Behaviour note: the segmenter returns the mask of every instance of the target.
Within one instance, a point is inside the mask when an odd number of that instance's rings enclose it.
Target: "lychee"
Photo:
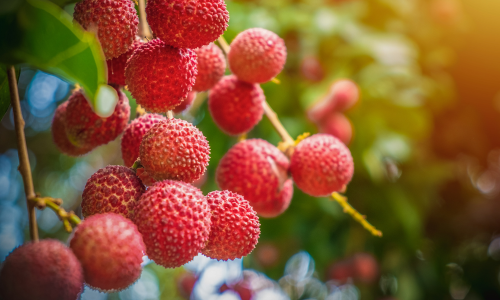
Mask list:
[[[131,169],[123,166],[108,166],[99,170],[90,177],[87,182],[82,195],[82,213],[85,218],[95,214],[112,212],[123,216],[132,220],[134,215],[134,209],[141,196],[144,192],[145,188],[141,181]]]
[[[107,143],[114,140],[118,135],[122,133],[128,122],[130,114],[130,108],[128,99],[123,92],[117,89],[119,100],[112,115],[106,118],[99,117],[91,108],[89,104],[80,90],[76,90],[68,99],[68,105],[66,109],[66,114],[65,123],[67,136],[71,142],[78,147],[96,147]]]
[[[114,58],[128,51],[134,40],[138,30],[138,17],[135,9],[134,4],[131,0],[83,0],[76,3],[74,10],[74,20],[80,24],[86,30],[96,32],[107,60]]]
[[[236,76],[231,75],[223,78],[210,90],[208,104],[209,110],[215,123],[226,133],[232,135],[236,135],[248,132],[260,121],[264,112],[263,107],[263,103],[265,99],[264,93],[258,84],[252,84],[238,80]]]
[[[182,274],[176,279],[177,285],[177,289],[180,295],[185,299],[190,299],[190,296],[193,290],[195,284],[198,279],[196,275],[188,271],[186,271],[186,272]]]
[[[73,237],[70,242],[70,246],[76,256],[83,266],[85,281],[90,287],[103,291],[113,291],[125,289],[137,280],[140,276],[142,270],[141,266],[143,254],[145,249],[141,235],[132,221],[120,215],[111,213],[93,215],[85,219],[76,229]]]
[[[305,139],[296,146],[291,159],[290,170],[294,181],[299,188],[304,192],[313,196],[325,196],[337,191],[342,190],[349,182],[353,176],[354,168],[353,159],[349,150],[338,138],[328,134],[316,134]]]
[[[31,242],[23,245],[17,248],[7,256],[0,271],[0,298],[12,300],[53,299],[70,300],[74,300],[78,298],[83,289],[83,272],[80,263],[71,250],[62,243],[56,240],[46,239],[35,243]]]
[[[203,133],[190,123],[186,121],[178,119],[168,119],[155,124],[144,136],[140,148],[140,159],[145,171],[156,180],[172,179],[184,181],[190,183],[200,178],[205,171],[208,164],[210,152],[209,145]]]
[[[223,157],[220,161],[216,173],[216,179],[218,184],[221,189],[228,190],[239,194],[243,196],[260,216],[265,217],[273,217],[277,216],[286,210],[290,203],[293,193],[293,187],[292,182],[288,177],[287,173],[289,166],[289,160],[281,151],[266,141],[261,139],[248,139],[240,142],[233,146]]]
[[[134,163],[139,157],[139,150],[141,141],[143,137],[149,129],[158,122],[167,120],[167,118],[161,115],[157,114],[145,114],[133,120],[125,129],[121,139],[121,151],[125,166],[131,167]]]
[[[148,111],[161,113],[172,109],[179,105],[188,95],[194,85],[197,74],[197,67],[196,54],[193,50],[184,48],[176,48],[169,46],[159,39],[155,39],[138,47],[128,61],[125,71],[125,78],[128,88],[132,95],[141,106]]]
[[[152,186],[155,182],[156,184],[156,180],[152,177],[145,171],[143,167],[141,167],[136,170],[136,174],[140,179],[142,183],[146,186]]]
[[[286,61],[287,52],[284,41],[276,34],[268,30],[261,28],[251,28],[239,33],[232,42],[228,57],[229,66],[233,74],[237,76],[240,80],[252,83],[262,83],[270,80],[281,72]]]
[[[352,136],[352,127],[351,123],[347,117],[341,113],[333,113],[325,118],[318,126],[319,128],[319,132],[329,134],[334,136],[341,140],[344,144],[348,145],[351,140]]]
[[[187,98],[181,102],[181,104],[174,108],[173,111],[173,112],[177,114],[182,112],[186,110],[189,106],[190,107],[196,97],[197,93],[195,92],[189,92]]]
[[[206,45],[214,41],[221,36],[228,26],[229,16],[224,0],[200,0],[196,1],[182,0],[148,0],[146,7],[147,20],[155,36],[166,42],[169,45],[178,48],[197,48]]]
[[[148,257],[158,264],[168,268],[178,267],[192,260],[205,246],[209,236],[210,226],[210,211],[206,199],[200,190],[189,184],[179,181],[166,180],[155,183],[144,193],[137,207],[135,222],[143,237]]]
[[[303,76],[308,80],[314,82],[318,82],[322,80],[325,76],[325,72],[319,60],[316,56],[307,56],[302,59],[300,66],[300,69]]]
[[[132,55],[135,49],[137,49],[142,43],[141,39],[136,39],[130,47],[128,51],[115,58],[106,61],[107,65],[108,73],[108,84],[114,84],[123,86],[126,85],[125,78],[125,70],[126,64],[128,60]]]
[[[213,43],[208,44],[210,45],[203,46],[194,50],[197,55],[197,63],[198,74],[196,78],[193,90],[199,92],[207,90],[213,87],[223,76],[225,72],[226,66],[226,59],[220,48]]]
[[[70,156],[79,156],[87,153],[91,151],[93,147],[85,147],[87,146],[79,147],[76,146],[70,142],[66,133],[65,124],[65,118],[68,101],[66,101],[59,105],[55,112],[52,123],[51,130],[53,140],[58,149],[63,153]]]
[[[241,195],[228,191],[215,191],[210,193],[206,196],[211,214],[211,228],[209,238],[205,248],[201,251],[204,255],[214,259],[223,260],[231,260],[243,257],[249,254],[255,247],[258,241],[260,233],[260,225],[258,217],[248,201],[244,199]]]
[[[359,90],[356,84],[352,81],[347,79],[343,79],[334,82],[331,86],[326,96],[325,96],[319,101],[312,105],[312,107],[308,109],[308,116],[311,121],[319,123],[334,112],[342,112],[350,108],[356,104],[359,99]]]

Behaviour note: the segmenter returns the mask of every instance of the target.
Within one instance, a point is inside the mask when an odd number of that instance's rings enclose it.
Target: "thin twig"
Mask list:
[[[230,49],[230,47],[229,45],[223,36],[220,36],[217,41],[227,57],[228,54]]]
[[[139,104],[138,104],[136,108],[136,118],[138,118],[146,114],[147,113],[145,109]]]
[[[375,236],[382,237],[382,231],[378,230],[366,220],[366,216],[362,215],[348,203],[347,198],[335,192],[336,193],[332,193],[331,197],[343,208],[344,213],[351,215],[351,217],[361,224],[361,225],[373,235]]]
[[[167,118],[169,119],[173,119],[174,117],[173,111],[172,110],[168,110],[170,111],[167,111]]]
[[[142,39],[146,38],[149,41],[152,37],[152,35],[147,22],[145,10],[145,0],[140,0],[138,1],[139,11],[139,20],[140,18],[139,27],[139,35]]]
[[[14,66],[9,66],[7,71],[8,75],[10,95],[14,115],[15,129],[17,137],[19,160],[19,170],[22,175],[27,202],[27,205],[29,217],[29,223],[30,239],[36,242],[39,238],[34,204],[27,200],[36,196],[34,190],[30,165],[24,131],[25,122],[22,115],[20,102],[17,85],[17,81]]]
[[[131,168],[132,169],[135,171],[139,168],[143,167],[139,158],[134,162],[134,163]]]
[[[263,105],[264,111],[265,114],[276,130],[285,144],[292,145],[296,144],[294,140],[287,131],[279,120],[276,113],[274,112],[267,102],[268,101],[264,101]]]
[[[43,209],[48,207],[54,211],[58,216],[63,223],[65,228],[67,232],[72,232],[73,227],[81,223],[81,221],[78,217],[73,211],[68,212],[63,208],[61,207],[62,203],[62,199],[47,197],[34,197],[29,200],[39,209]]]

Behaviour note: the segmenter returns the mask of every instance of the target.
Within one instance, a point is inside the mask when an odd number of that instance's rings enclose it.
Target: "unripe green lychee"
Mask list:
[[[90,287],[103,291],[115,291],[125,289],[137,280],[140,276],[142,270],[141,266],[143,254],[145,249],[141,235],[132,221],[120,215],[111,213],[93,215],[85,219],[76,229],[73,237],[70,242],[70,246],[76,256],[83,266],[85,281]]]
[[[205,246],[208,239],[210,228],[210,212],[206,199],[200,190],[189,184],[179,181],[164,180],[156,183],[144,193],[137,207],[135,222],[143,237],[148,257],[158,264],[168,268],[178,267],[192,260]]]
[[[19,300],[50,299],[70,300],[74,300],[78,298],[83,289],[83,282],[84,278],[81,264],[71,250],[62,243],[56,240],[46,239],[35,243],[31,242],[23,245],[17,248],[7,256],[0,271],[0,299]]]

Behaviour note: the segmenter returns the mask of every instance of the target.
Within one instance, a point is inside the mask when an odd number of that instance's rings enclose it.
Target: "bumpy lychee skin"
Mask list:
[[[343,79],[334,82],[331,86],[327,94],[320,100],[312,105],[308,110],[307,114],[309,119],[314,122],[319,123],[323,122],[328,116],[335,112],[342,112],[354,106],[359,101],[359,89],[353,81],[347,79]]]
[[[146,7],[147,20],[153,32],[156,36],[170,45],[177,48],[197,48],[208,44],[214,41],[221,36],[228,26],[229,16],[224,0],[199,0],[195,1],[185,0],[148,0]]]
[[[75,5],[74,14],[74,20],[80,24],[85,30],[92,31],[96,31],[101,45],[107,60],[117,57],[126,52],[133,43],[138,30],[138,17],[134,7],[134,3],[130,0],[82,0]]]
[[[252,83],[260,83],[267,82],[280,73],[284,66],[287,54],[284,41],[276,34],[268,30],[260,28],[251,28],[239,33],[232,42],[228,57],[229,66],[231,70],[240,80]]]
[[[85,219],[76,229],[73,237],[70,242],[70,247],[83,266],[85,282],[90,286],[101,291],[113,291],[125,289],[137,280],[140,276],[142,270],[141,266],[143,254],[145,250],[144,244],[141,235],[132,221],[120,215],[112,213],[96,214]]]
[[[17,248],[7,256],[0,271],[0,298],[12,300],[51,299],[72,300],[78,299],[83,289],[83,272],[80,263],[72,251],[63,244],[56,240],[47,239],[34,243],[27,243]]]
[[[68,101],[66,101],[57,107],[55,112],[52,123],[51,130],[53,140],[58,149],[63,153],[67,155],[76,157],[88,153],[93,149],[90,147],[78,147],[70,142],[66,133],[65,124],[65,118]]]
[[[189,106],[190,107],[196,97],[197,93],[195,92],[190,92],[185,100],[181,102],[181,104],[174,108],[173,111],[173,112],[177,114],[182,112],[186,110]]]
[[[198,70],[198,74],[195,81],[195,85],[193,86],[193,90],[199,92],[207,90],[213,87],[223,76],[225,72],[226,66],[226,59],[220,48],[211,42],[210,44],[199,48],[194,50],[197,54]]]
[[[142,43],[140,39],[136,39],[130,47],[128,51],[115,58],[106,61],[107,65],[108,73],[108,84],[114,84],[122,86],[126,85],[125,78],[125,70],[126,64],[128,60],[132,55],[135,49],[137,49]]]
[[[344,144],[348,145],[350,143],[353,133],[353,131],[351,123],[347,117],[341,113],[334,113],[324,119],[318,126],[319,132],[329,134],[334,136],[341,140]]]
[[[139,177],[141,181],[144,185],[149,187],[150,186],[154,185],[156,182],[156,180],[150,175],[145,171],[143,167],[141,167],[137,169],[136,172],[137,177]]]
[[[231,75],[223,78],[210,90],[208,104],[209,110],[215,123],[226,133],[232,135],[236,135],[248,132],[261,120],[264,112],[263,107],[263,103],[265,99],[264,93],[258,84],[252,84],[238,80],[236,76]]]
[[[177,181],[165,180],[156,183],[145,192],[140,200],[135,218],[135,222],[143,237],[148,257],[158,264],[168,268],[178,267],[192,260],[201,250],[205,245],[208,239],[210,228],[210,213],[207,201],[200,190],[187,183]]]
[[[210,193],[206,196],[211,214],[211,227],[208,242],[202,252],[204,255],[214,259],[223,260],[231,260],[243,257],[249,254],[255,247],[258,241],[260,234],[260,223],[256,213],[247,201],[241,195],[228,191],[215,191]]]
[[[190,123],[179,119],[168,119],[168,120],[157,123],[144,135],[140,148],[140,160],[146,172],[156,180],[163,180],[168,179],[179,180],[190,183],[200,178],[205,171],[208,164],[210,152],[209,145],[203,133]]]
[[[108,166],[99,170],[90,177],[87,182],[82,195],[82,213],[85,218],[95,214],[112,212],[133,220],[135,206],[144,192],[145,188],[141,181],[131,169],[123,166]]]
[[[118,102],[112,115],[106,118],[99,117],[92,109],[80,90],[76,90],[68,100],[68,105],[66,109],[66,116],[65,120],[66,132],[70,141],[75,145],[79,147],[96,147],[107,143],[114,140],[118,135],[122,133],[128,122],[130,114],[130,108],[128,99],[122,91],[116,90],[118,94]]]
[[[284,212],[289,206],[293,193],[293,188],[292,183],[287,174],[289,166],[289,160],[282,152],[265,140],[257,139],[250,139],[238,143],[231,148],[223,157],[219,163],[216,173],[216,179],[218,184],[221,189],[231,191],[239,194],[249,201],[251,205],[258,214],[263,217],[275,217]]]
[[[188,95],[194,85],[197,74],[197,67],[196,54],[193,50],[184,48],[176,48],[169,46],[159,39],[154,39],[136,49],[128,61],[125,71],[126,82],[129,90],[139,104],[145,109],[150,112],[165,112],[174,108],[180,104]]]
[[[292,156],[290,170],[294,181],[299,188],[306,193],[313,196],[325,196],[340,190],[349,183],[353,175],[354,169],[353,159],[349,150],[341,141],[332,135],[324,134],[315,134],[299,143],[296,147]]]
[[[142,139],[148,130],[152,128],[152,126],[159,122],[167,120],[167,118],[161,115],[157,114],[146,114],[142,116],[133,120],[126,128],[121,139],[121,147],[122,157],[126,166],[131,167],[134,163],[139,157],[139,150]]]

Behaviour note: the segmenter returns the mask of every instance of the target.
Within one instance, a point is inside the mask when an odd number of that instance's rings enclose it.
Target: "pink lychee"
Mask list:
[[[66,133],[65,123],[66,109],[69,101],[64,101],[56,110],[53,119],[51,129],[52,136],[54,143],[61,152],[67,155],[72,156],[79,156],[87,153],[92,150],[92,146],[86,147],[87,146],[78,147],[71,143]]]
[[[348,79],[343,79],[334,82],[331,86],[326,96],[325,96],[319,101],[313,104],[308,110],[308,116],[311,121],[318,123],[322,122],[325,118],[335,112],[342,112],[354,106],[359,101],[359,90],[356,83]]]
[[[352,137],[353,131],[351,123],[347,117],[341,113],[333,113],[325,118],[318,126],[319,128],[319,132],[329,134],[334,136],[341,140],[344,144],[348,145]]]
[[[107,65],[108,73],[108,84],[114,84],[123,86],[126,85],[125,78],[125,70],[126,64],[128,60],[132,55],[135,49],[137,49],[142,43],[141,39],[136,39],[130,47],[128,51],[115,58],[106,61]]]
[[[198,72],[193,89],[195,91],[201,92],[209,89],[213,87],[223,76],[225,72],[226,66],[226,59],[220,48],[211,42],[209,45],[203,46],[199,48],[195,49],[197,56],[197,60],[198,64],[197,66]]]

